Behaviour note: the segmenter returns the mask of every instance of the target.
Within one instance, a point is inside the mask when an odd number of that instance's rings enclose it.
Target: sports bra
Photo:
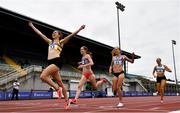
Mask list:
[[[61,54],[63,46],[62,40],[60,40],[59,43],[51,41],[49,44],[49,51],[53,49],[57,50],[59,54]]]
[[[162,64],[162,66],[156,66],[155,69],[156,72],[165,72],[165,68]]]
[[[114,65],[122,65],[123,67],[123,63],[124,59],[123,61],[123,56],[113,56],[113,60],[112,58]]]
[[[87,58],[83,57],[82,56],[81,63],[83,65],[90,63],[89,62],[89,60]]]

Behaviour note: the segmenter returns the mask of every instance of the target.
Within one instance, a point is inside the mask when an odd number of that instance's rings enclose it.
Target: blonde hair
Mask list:
[[[115,52],[118,48],[119,52],[120,55],[121,51],[119,47],[115,47],[112,51],[111,53],[112,55],[113,56],[111,57],[116,56]]]

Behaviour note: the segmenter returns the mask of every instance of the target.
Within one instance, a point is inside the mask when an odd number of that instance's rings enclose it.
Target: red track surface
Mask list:
[[[124,97],[123,99],[125,106],[122,108],[116,108],[116,106],[118,102],[118,98],[97,98],[91,99],[93,98],[84,99],[80,99],[76,105],[71,105],[69,109],[67,110],[64,109],[64,100],[53,99],[47,100],[29,100],[9,101],[0,101],[0,112],[110,112],[158,112],[162,112],[166,113],[172,111],[180,110],[180,96],[166,96],[163,104],[160,103],[159,98],[160,97]]]

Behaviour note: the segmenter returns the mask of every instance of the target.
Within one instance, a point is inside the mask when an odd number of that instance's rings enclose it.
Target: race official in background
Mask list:
[[[16,100],[18,100],[18,96],[20,83],[19,83],[17,79],[15,79],[13,83],[13,89],[12,96],[11,100],[14,100],[14,96],[16,96]]]

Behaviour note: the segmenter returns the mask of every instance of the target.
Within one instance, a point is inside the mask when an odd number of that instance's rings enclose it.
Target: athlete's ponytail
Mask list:
[[[86,53],[90,55],[92,59],[92,54],[88,49],[88,47],[84,46],[81,47],[86,51]]]
[[[111,51],[112,57],[115,56],[115,48]]]

